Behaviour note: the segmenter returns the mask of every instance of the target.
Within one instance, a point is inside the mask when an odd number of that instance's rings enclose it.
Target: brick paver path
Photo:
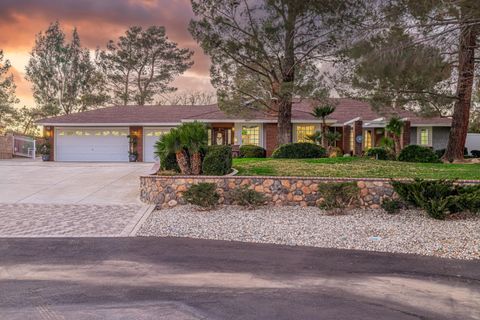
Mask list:
[[[141,205],[76,205],[54,204],[0,204],[0,237],[52,237],[57,236],[61,237],[74,236],[114,236],[129,235],[124,233],[141,217]]]

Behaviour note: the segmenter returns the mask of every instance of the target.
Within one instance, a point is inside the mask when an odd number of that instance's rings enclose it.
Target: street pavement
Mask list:
[[[453,260],[407,255],[341,250],[177,238],[64,238],[8,239],[0,239],[0,319],[137,319],[330,319],[480,319],[480,262]]]

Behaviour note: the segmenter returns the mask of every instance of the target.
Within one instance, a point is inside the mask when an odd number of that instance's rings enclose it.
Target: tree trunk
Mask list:
[[[191,173],[192,173],[189,165],[187,155],[186,157],[185,151],[181,150],[183,151],[176,152],[176,157],[177,163],[179,167],[182,174],[185,175],[191,175]]]
[[[474,79],[474,63],[476,40],[475,25],[462,25],[461,28],[459,50],[459,70],[456,95],[458,100],[456,101],[452,118],[452,126],[450,132],[447,148],[445,153],[443,159],[448,161],[461,160],[464,158],[464,150],[468,129],[472,95],[472,90]]]
[[[401,152],[401,139],[399,135],[395,134],[393,135],[394,145],[395,153],[397,160]]]
[[[292,114],[292,98],[294,85],[295,65],[295,32],[296,12],[292,5],[288,11],[285,28],[286,34],[284,45],[285,54],[284,57],[284,66],[282,74],[282,83],[280,87],[280,101],[278,101],[278,134],[277,141],[279,146],[288,143],[292,142],[292,126],[291,122]]]
[[[327,130],[325,118],[323,118],[322,121],[322,129],[321,144],[323,148],[327,149],[328,145],[327,146],[326,134]]]
[[[200,152],[196,152],[192,154],[191,163],[191,170],[193,175],[199,175],[201,174],[202,164],[201,154]]]
[[[292,101],[290,96],[290,99],[282,99],[279,104],[278,109],[278,127],[277,144],[278,146],[292,142],[292,126],[291,122],[292,110]]]

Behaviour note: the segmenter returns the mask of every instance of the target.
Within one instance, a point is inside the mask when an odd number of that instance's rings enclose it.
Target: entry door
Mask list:
[[[158,161],[154,153],[155,149],[155,144],[160,138],[164,134],[169,132],[173,127],[154,127],[156,128],[150,127],[152,128],[144,128],[143,133],[144,131],[144,162],[154,162]]]
[[[129,148],[128,135],[129,129],[125,127],[114,128],[110,127],[104,127],[100,128],[57,128],[55,132],[55,152],[57,161],[90,161],[113,162],[119,162],[128,161],[128,152]]]
[[[232,130],[228,128],[213,128],[213,135],[212,144],[217,145],[230,145],[232,141]]]

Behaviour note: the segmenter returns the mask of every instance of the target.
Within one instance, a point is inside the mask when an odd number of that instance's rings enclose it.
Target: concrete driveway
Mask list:
[[[1,160],[0,165],[0,203],[25,203],[48,204],[139,204],[139,176],[148,173],[153,164],[135,163],[75,163],[45,162],[29,160]]]

